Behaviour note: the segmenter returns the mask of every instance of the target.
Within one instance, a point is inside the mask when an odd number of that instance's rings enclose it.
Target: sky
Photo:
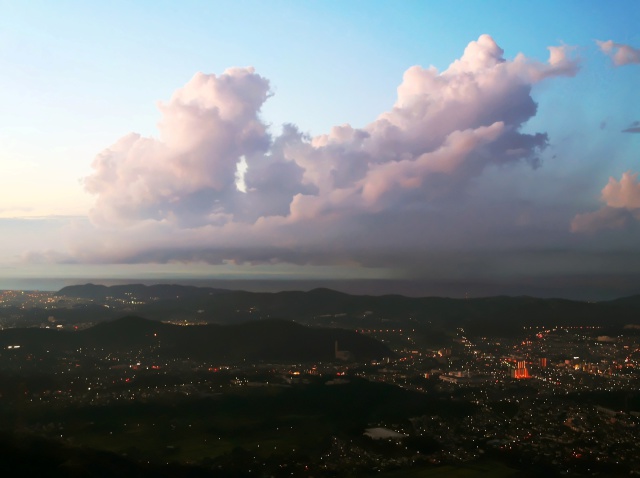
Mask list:
[[[45,278],[99,279],[287,281],[287,285],[326,280],[378,285],[370,290],[425,295],[467,296],[513,294],[599,299],[640,293],[640,32],[640,3],[633,1],[604,2],[418,1],[263,1],[0,2],[0,285]]]

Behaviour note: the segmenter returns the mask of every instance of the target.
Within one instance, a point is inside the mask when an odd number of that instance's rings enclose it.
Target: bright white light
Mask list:
[[[238,190],[244,193],[248,192],[247,191],[245,180],[245,175],[248,169],[248,165],[244,156],[241,156],[240,160],[237,164],[237,167],[235,175],[236,183],[235,183]]]

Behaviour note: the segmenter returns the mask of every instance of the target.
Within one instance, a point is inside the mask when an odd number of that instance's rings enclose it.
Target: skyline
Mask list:
[[[634,94],[640,74],[640,35],[633,26],[640,13],[636,2],[515,5],[503,1],[454,9],[444,2],[401,4],[257,2],[176,5],[169,2],[112,3],[102,6],[66,2],[59,8],[37,1],[25,6],[1,1],[0,72],[0,161],[2,165],[0,216],[5,246],[0,254],[0,280],[51,278],[179,280],[370,280],[400,284],[392,291],[443,295],[521,293],[595,299],[639,293],[640,267],[639,95]]]

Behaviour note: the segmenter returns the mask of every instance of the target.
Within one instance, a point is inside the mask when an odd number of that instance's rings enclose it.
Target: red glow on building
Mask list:
[[[527,379],[531,378],[529,371],[527,368],[518,368],[513,370],[513,378],[520,379]]]

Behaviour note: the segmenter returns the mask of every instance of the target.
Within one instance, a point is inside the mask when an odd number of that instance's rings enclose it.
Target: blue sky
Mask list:
[[[633,56],[640,46],[638,2],[370,2],[0,2],[0,225],[4,238],[0,261],[0,276],[143,277],[195,276],[373,278],[485,282],[530,284],[561,276],[576,279],[563,295],[578,294],[585,277],[628,278],[639,260],[635,172],[640,171],[638,133],[620,133],[640,120],[639,67]],[[171,126],[158,130],[159,121],[174,125],[181,105],[170,100],[179,88],[191,89],[188,95],[207,95],[191,82],[197,72],[221,78],[227,67],[254,67],[245,81],[231,75],[238,88],[267,87],[244,126],[265,130],[240,148],[208,144],[197,163],[177,172],[182,182],[164,176],[184,162],[175,151],[157,156],[137,145],[111,158],[121,179],[108,188],[106,170],[92,166],[94,158],[132,132],[155,140],[153,152],[166,145]],[[376,138],[377,118],[394,110],[404,73],[415,64],[443,72],[485,33],[495,42],[481,47],[513,66],[512,82],[495,91],[497,118],[512,137],[489,131],[492,105],[482,103],[484,115],[458,129],[454,120],[477,105],[459,99],[456,107],[423,124],[408,125],[401,150],[389,152],[388,136]],[[482,139],[459,166],[419,167],[408,163],[457,141],[455,132],[472,130]],[[255,193],[239,196],[219,179],[245,155],[251,155],[247,176]],[[343,137],[339,152],[318,139],[344,123],[373,139],[360,149]],[[562,47],[567,61],[553,71],[547,63],[550,46]],[[282,124],[293,124],[305,138],[281,138]],[[426,101],[391,120],[403,121],[432,104]],[[518,73],[515,58],[522,52],[531,71]],[[453,122],[441,138],[432,132],[435,124]],[[616,65],[615,53],[620,50],[631,52],[628,61]],[[595,42],[613,40],[615,48],[608,54]],[[216,122],[205,134],[218,138],[222,127]],[[179,142],[195,149],[196,141],[181,133]],[[515,147],[496,151],[498,141],[519,143]],[[494,155],[480,167],[475,155]],[[546,133],[544,144],[526,138]],[[320,177],[333,168],[333,184]],[[424,99],[430,95],[426,82],[419,87]],[[172,113],[160,113],[159,102],[170,106]],[[116,195],[132,198],[128,209]],[[240,104],[249,98],[242,93],[233,98]],[[508,89],[522,81],[526,91]],[[285,153],[274,149],[280,136]],[[461,76],[481,74],[471,70],[455,73]],[[530,100],[538,104],[534,112],[527,107]],[[616,182],[603,194],[611,176]]]

